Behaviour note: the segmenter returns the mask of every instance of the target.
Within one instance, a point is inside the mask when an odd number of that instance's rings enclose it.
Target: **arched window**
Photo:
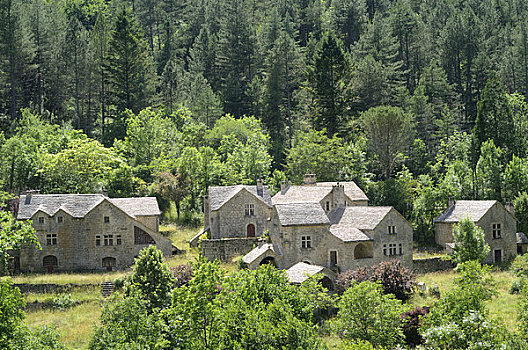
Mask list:
[[[266,257],[261,261],[259,265],[270,264],[274,266],[275,267],[277,267],[277,265],[274,257]]]
[[[56,256],[52,255],[48,255],[43,258],[43,266],[49,273],[53,272],[54,268],[56,268],[58,265],[58,260]]]
[[[247,237],[255,237],[255,225],[251,224],[247,225]]]
[[[108,272],[109,271],[113,271],[112,270],[116,265],[116,259],[113,257],[106,257],[102,259],[102,266],[106,268]]]

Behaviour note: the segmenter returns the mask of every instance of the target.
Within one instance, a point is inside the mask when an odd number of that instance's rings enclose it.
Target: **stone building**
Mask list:
[[[298,265],[298,263],[308,264],[330,269],[337,272],[356,268],[360,266],[369,266],[386,260],[399,259],[405,267],[412,268],[412,253],[413,231],[411,226],[393,207],[368,207],[368,199],[355,183],[315,183],[311,177],[305,177],[305,184],[301,186],[291,186],[272,197],[273,209],[270,228],[270,242],[262,243],[242,258],[249,268],[254,268],[263,263],[272,263],[282,269],[289,269],[296,265],[295,271],[306,265]]]
[[[191,246],[198,243],[199,237],[206,232],[210,238],[201,240],[202,250],[204,256],[211,260],[217,259],[227,261],[236,256],[246,254],[263,234],[268,230],[272,206],[271,196],[268,188],[259,180],[256,185],[216,186],[211,186],[204,200],[204,229],[190,241]]]
[[[507,260],[517,255],[516,219],[513,214],[513,206],[510,204],[506,207],[499,202],[494,200],[459,200],[455,202],[450,200],[447,210],[435,219],[435,239],[436,243],[444,247],[451,248],[454,241],[453,234],[453,225],[461,221],[463,218],[468,217],[478,226],[484,231],[486,241],[490,247],[490,253],[484,261],[486,263],[498,263]]]
[[[107,270],[127,268],[132,265],[140,250],[149,245],[156,245],[166,257],[172,254],[172,242],[159,234],[159,219],[160,211],[155,197],[134,198],[109,198],[101,194],[52,194],[48,195],[28,194],[21,196],[17,216],[18,220],[31,220],[43,250],[25,247],[20,251],[19,262],[21,271],[48,271]]]

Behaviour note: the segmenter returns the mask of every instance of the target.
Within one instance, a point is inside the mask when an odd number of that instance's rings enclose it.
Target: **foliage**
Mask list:
[[[150,309],[167,307],[170,301],[172,287],[174,283],[174,278],[168,266],[164,261],[161,251],[156,248],[156,246],[150,245],[140,251],[139,257],[135,261],[133,268],[133,273],[128,280],[128,284],[125,293],[127,295],[132,295],[136,293],[147,301]]]
[[[528,278],[528,254],[523,254],[525,255],[520,255],[516,256],[512,263],[510,267],[511,272],[516,276],[522,278]]]
[[[400,316],[403,310],[401,302],[390,295],[386,295],[382,294],[382,288],[380,284],[365,281],[360,283],[355,283],[343,293],[338,303],[339,311],[333,323],[334,328],[340,337],[347,339],[355,339],[364,340],[369,342],[376,347],[381,346],[390,348],[403,343],[403,334],[401,320]]]
[[[514,198],[513,203],[515,210],[515,216],[517,220],[517,230],[520,232],[528,232],[528,192],[525,191],[520,193]]]
[[[53,307],[60,310],[64,310],[71,307],[75,306],[77,303],[72,297],[70,293],[66,294],[65,293],[59,295],[53,299],[52,303]]]
[[[342,292],[346,290],[356,283],[360,283],[364,281],[370,281],[379,283],[382,287],[384,293],[393,295],[398,299],[404,301],[410,297],[415,283],[415,277],[412,271],[402,266],[400,261],[396,260],[390,260],[374,265],[369,269],[364,267],[359,267],[354,270],[350,270],[339,274],[336,280],[336,285],[338,286],[338,290]]]
[[[60,340],[60,335],[54,328],[46,326],[32,329],[26,326],[22,326],[17,329],[17,333],[13,342],[12,349],[20,350],[31,349],[56,350],[66,350],[67,348]]]
[[[490,250],[489,245],[485,242],[485,238],[483,230],[480,227],[476,226],[470,217],[466,217],[453,227],[454,246],[453,260],[457,265],[469,261],[475,261],[482,262],[486,257]]]
[[[0,347],[4,349],[9,349],[12,341],[16,339],[17,329],[22,323],[25,317],[25,315],[22,309],[25,305],[25,301],[19,289],[12,286],[11,280],[7,279],[0,279]]]
[[[528,288],[525,282],[521,292],[520,301],[518,305],[517,312],[520,335],[522,338],[526,338],[528,335]]]
[[[401,316],[403,320],[403,331],[405,339],[405,342],[408,346],[413,347],[423,344],[423,338],[419,332],[419,328],[421,327],[424,316],[429,313],[429,307],[420,307],[418,306],[413,309],[405,312]]]

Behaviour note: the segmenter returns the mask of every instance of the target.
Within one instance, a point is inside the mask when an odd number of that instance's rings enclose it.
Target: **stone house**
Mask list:
[[[370,266],[385,260],[399,259],[405,267],[412,268],[412,253],[413,231],[411,225],[393,207],[367,207],[368,200],[362,191],[354,184],[325,183],[320,186],[312,183],[294,187],[296,195],[288,197],[287,191],[282,191],[273,197],[273,210],[270,228],[270,243],[261,244],[242,258],[249,268],[254,268],[263,263],[272,263],[282,269],[289,269],[300,262],[331,269],[335,271],[344,271],[362,266]],[[346,187],[355,189],[351,194],[346,192]],[[302,189],[307,191],[302,196]]]
[[[42,248],[42,251],[29,246],[20,251],[19,264],[21,271],[62,271],[123,269],[132,265],[140,250],[149,245],[156,245],[166,257],[172,254],[172,242],[159,234],[159,218],[160,212],[156,198],[152,197],[134,198],[109,198],[101,194],[52,194],[48,195],[29,194],[20,196],[17,220],[31,220]]]
[[[463,218],[468,217],[478,226],[484,231],[486,241],[490,247],[490,252],[484,262],[487,263],[498,263],[507,260],[517,255],[516,220],[513,213],[513,207],[510,203],[506,207],[496,200],[459,200],[455,202],[450,200],[447,210],[435,219],[435,239],[436,243],[444,247],[451,248],[454,241],[453,234],[453,225],[461,221]]]
[[[272,206],[271,196],[268,188],[259,180],[256,185],[214,186],[209,187],[208,195],[204,199],[204,229],[190,241],[191,246],[197,243],[203,233],[210,235],[210,239],[201,239],[203,255],[211,260],[218,259],[224,261],[229,260],[235,256],[245,254],[252,249],[258,238],[262,236],[268,229]]]
[[[522,232],[518,232],[516,233],[517,245],[517,254],[519,255],[523,255],[527,253],[528,249],[528,239],[524,233]]]

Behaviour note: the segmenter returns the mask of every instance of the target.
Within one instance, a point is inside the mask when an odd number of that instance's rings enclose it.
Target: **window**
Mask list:
[[[96,235],[95,238],[95,244],[96,246],[100,246],[101,244],[101,237],[100,235]]]
[[[255,215],[254,208],[254,204],[245,204],[245,215],[247,216],[251,216]]]
[[[396,226],[388,226],[388,234],[395,234],[397,233],[396,228]]]
[[[38,220],[39,225],[40,224],[44,224],[45,220],[44,222],[44,217],[39,217]]]
[[[331,210],[330,209],[330,202],[328,201],[327,200],[325,204],[326,210],[327,211]]]
[[[330,253],[330,266],[333,266],[331,267],[338,265],[338,255],[337,251],[333,250],[332,250],[328,253]]]
[[[107,246],[113,246],[113,235],[104,235],[104,245]]]
[[[134,226],[134,242],[136,245],[147,244],[155,244],[155,242],[149,234],[143,230],[138,227]]]
[[[116,245],[121,245],[122,243],[121,235],[117,235],[116,238]]]
[[[306,248],[304,249],[310,248],[312,247],[311,242],[311,236],[301,236],[301,248]]]
[[[49,245],[57,245],[57,234],[47,234],[46,237],[46,244]]]
[[[62,222],[63,224],[63,217],[62,216],[58,216],[57,219],[57,223],[61,224]]]
[[[384,244],[383,247],[383,255],[387,256],[402,255],[403,255],[403,248],[402,243],[390,243],[388,244]]]
[[[494,239],[498,239],[501,238],[501,224],[499,223],[493,223],[492,226],[492,231],[493,237]]]
[[[104,219],[104,223],[109,223],[110,222],[110,218],[107,216],[105,216]]]

